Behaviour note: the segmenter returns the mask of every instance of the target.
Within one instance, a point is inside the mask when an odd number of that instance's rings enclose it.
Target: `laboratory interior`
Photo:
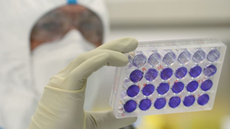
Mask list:
[[[67,100],[61,99],[74,98],[69,96],[61,98],[61,96],[55,95],[49,98],[49,95],[56,94],[47,87],[54,85],[52,79],[59,78],[58,84],[67,84],[57,76],[64,74],[71,68],[71,61],[79,61],[74,59],[80,55],[99,47],[96,51],[100,51],[100,46],[108,47],[107,43],[113,40],[126,42],[129,38],[119,40],[115,40],[126,37],[136,38],[138,42],[147,41],[173,40],[182,39],[211,39],[215,38],[224,43],[227,48],[225,55],[220,64],[223,64],[219,79],[218,87],[216,91],[214,104],[211,110],[203,110],[191,112],[165,113],[153,115],[140,115],[135,122],[128,126],[119,129],[230,129],[230,84],[228,78],[230,71],[230,0],[51,0],[41,0],[37,1],[25,0],[0,1],[0,95],[0,129],[33,129],[40,129],[46,125],[50,125],[47,129],[53,129],[51,125],[62,125],[54,129],[63,128],[70,123],[77,125],[76,128],[82,129],[87,122],[80,120],[88,120],[83,112],[87,111],[94,112],[113,110],[110,104],[110,99],[115,83],[115,72],[116,67],[106,66],[92,73],[87,79],[87,85],[82,85],[86,87],[86,93],[82,93],[77,97],[73,99],[81,103],[79,111],[72,113],[60,115],[61,113],[65,112],[65,108],[59,109],[51,104],[69,107],[63,104],[67,102],[79,108],[78,103],[71,103]],[[112,119],[111,129],[118,127],[114,115],[107,116]],[[75,122],[69,119],[76,113],[80,113],[80,116],[73,116],[79,121]],[[100,129],[100,125],[94,124],[91,125],[92,129]],[[45,113],[48,111],[55,113],[49,116]],[[56,124],[48,122],[54,120],[60,121]],[[109,49],[113,50],[120,49],[113,44],[115,47]],[[109,127],[105,121],[102,127]],[[89,69],[94,67],[97,61],[95,61]],[[73,78],[72,82],[68,82],[69,85],[74,84]],[[128,51],[132,48],[123,48]],[[86,65],[82,68],[86,68],[89,65]],[[83,73],[88,70],[82,71],[78,70]],[[55,112],[61,110],[59,114]],[[93,118],[91,120],[98,121]],[[121,122],[123,118],[118,120]],[[120,47],[123,47],[120,42]]]
[[[110,40],[126,36],[135,37],[140,41],[163,40],[170,39],[182,39],[212,37],[218,38],[228,47],[227,50],[220,78],[214,106],[211,111],[203,111],[187,113],[183,113],[160,115],[146,116],[142,117],[134,124],[135,128],[142,129],[230,129],[229,112],[230,114],[230,93],[229,95],[230,87],[228,81],[228,75],[230,72],[230,57],[229,59],[230,51],[229,49],[230,45],[230,9],[228,6],[230,5],[230,1],[224,0],[214,0],[210,1],[202,0],[124,0],[107,0],[106,2],[110,15],[111,31],[109,35]]]

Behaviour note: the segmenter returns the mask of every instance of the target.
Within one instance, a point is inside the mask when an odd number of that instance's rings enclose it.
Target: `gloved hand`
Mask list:
[[[39,103],[35,113],[32,117],[32,120],[28,128],[29,129],[117,129],[131,124],[136,121],[136,118],[132,118],[116,119],[111,111],[103,112],[87,112],[83,109],[85,93],[87,79],[91,74],[105,65],[118,67],[126,65],[128,62],[128,58],[122,53],[126,53],[135,50],[138,44],[137,40],[132,38],[124,38],[109,42],[91,51],[84,53],[80,55],[70,63],[67,67],[62,70],[55,76],[51,78],[49,83],[45,88],[41,99]]]

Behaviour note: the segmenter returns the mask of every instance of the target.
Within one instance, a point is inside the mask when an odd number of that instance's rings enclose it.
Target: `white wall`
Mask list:
[[[110,15],[112,26],[139,26],[154,25],[152,26],[161,25],[211,25],[215,24],[224,25],[230,25],[230,0],[106,0],[108,7]]]

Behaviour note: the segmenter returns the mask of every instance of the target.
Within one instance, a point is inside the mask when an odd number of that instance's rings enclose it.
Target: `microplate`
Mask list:
[[[129,63],[123,67],[116,68],[115,80],[110,99],[110,104],[113,108],[113,112],[116,118],[134,117],[148,115],[165,114],[196,111],[211,110],[213,106],[223,63],[225,54],[227,47],[219,40],[209,38],[211,39],[184,39],[174,40],[148,41],[140,42],[136,50],[126,54],[129,60]]]

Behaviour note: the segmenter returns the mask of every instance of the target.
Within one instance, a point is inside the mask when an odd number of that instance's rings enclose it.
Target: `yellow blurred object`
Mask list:
[[[216,100],[214,107],[211,111],[192,112],[186,113],[172,114],[158,115],[146,116],[141,118],[141,124],[136,128],[139,129],[221,129],[222,118],[229,113],[230,109],[228,108],[229,106],[229,104],[225,102],[220,100]]]
[[[141,118],[141,122],[140,126],[137,127],[137,129],[162,129],[165,124],[166,124],[163,116],[162,115],[159,115],[155,116],[146,116]]]

